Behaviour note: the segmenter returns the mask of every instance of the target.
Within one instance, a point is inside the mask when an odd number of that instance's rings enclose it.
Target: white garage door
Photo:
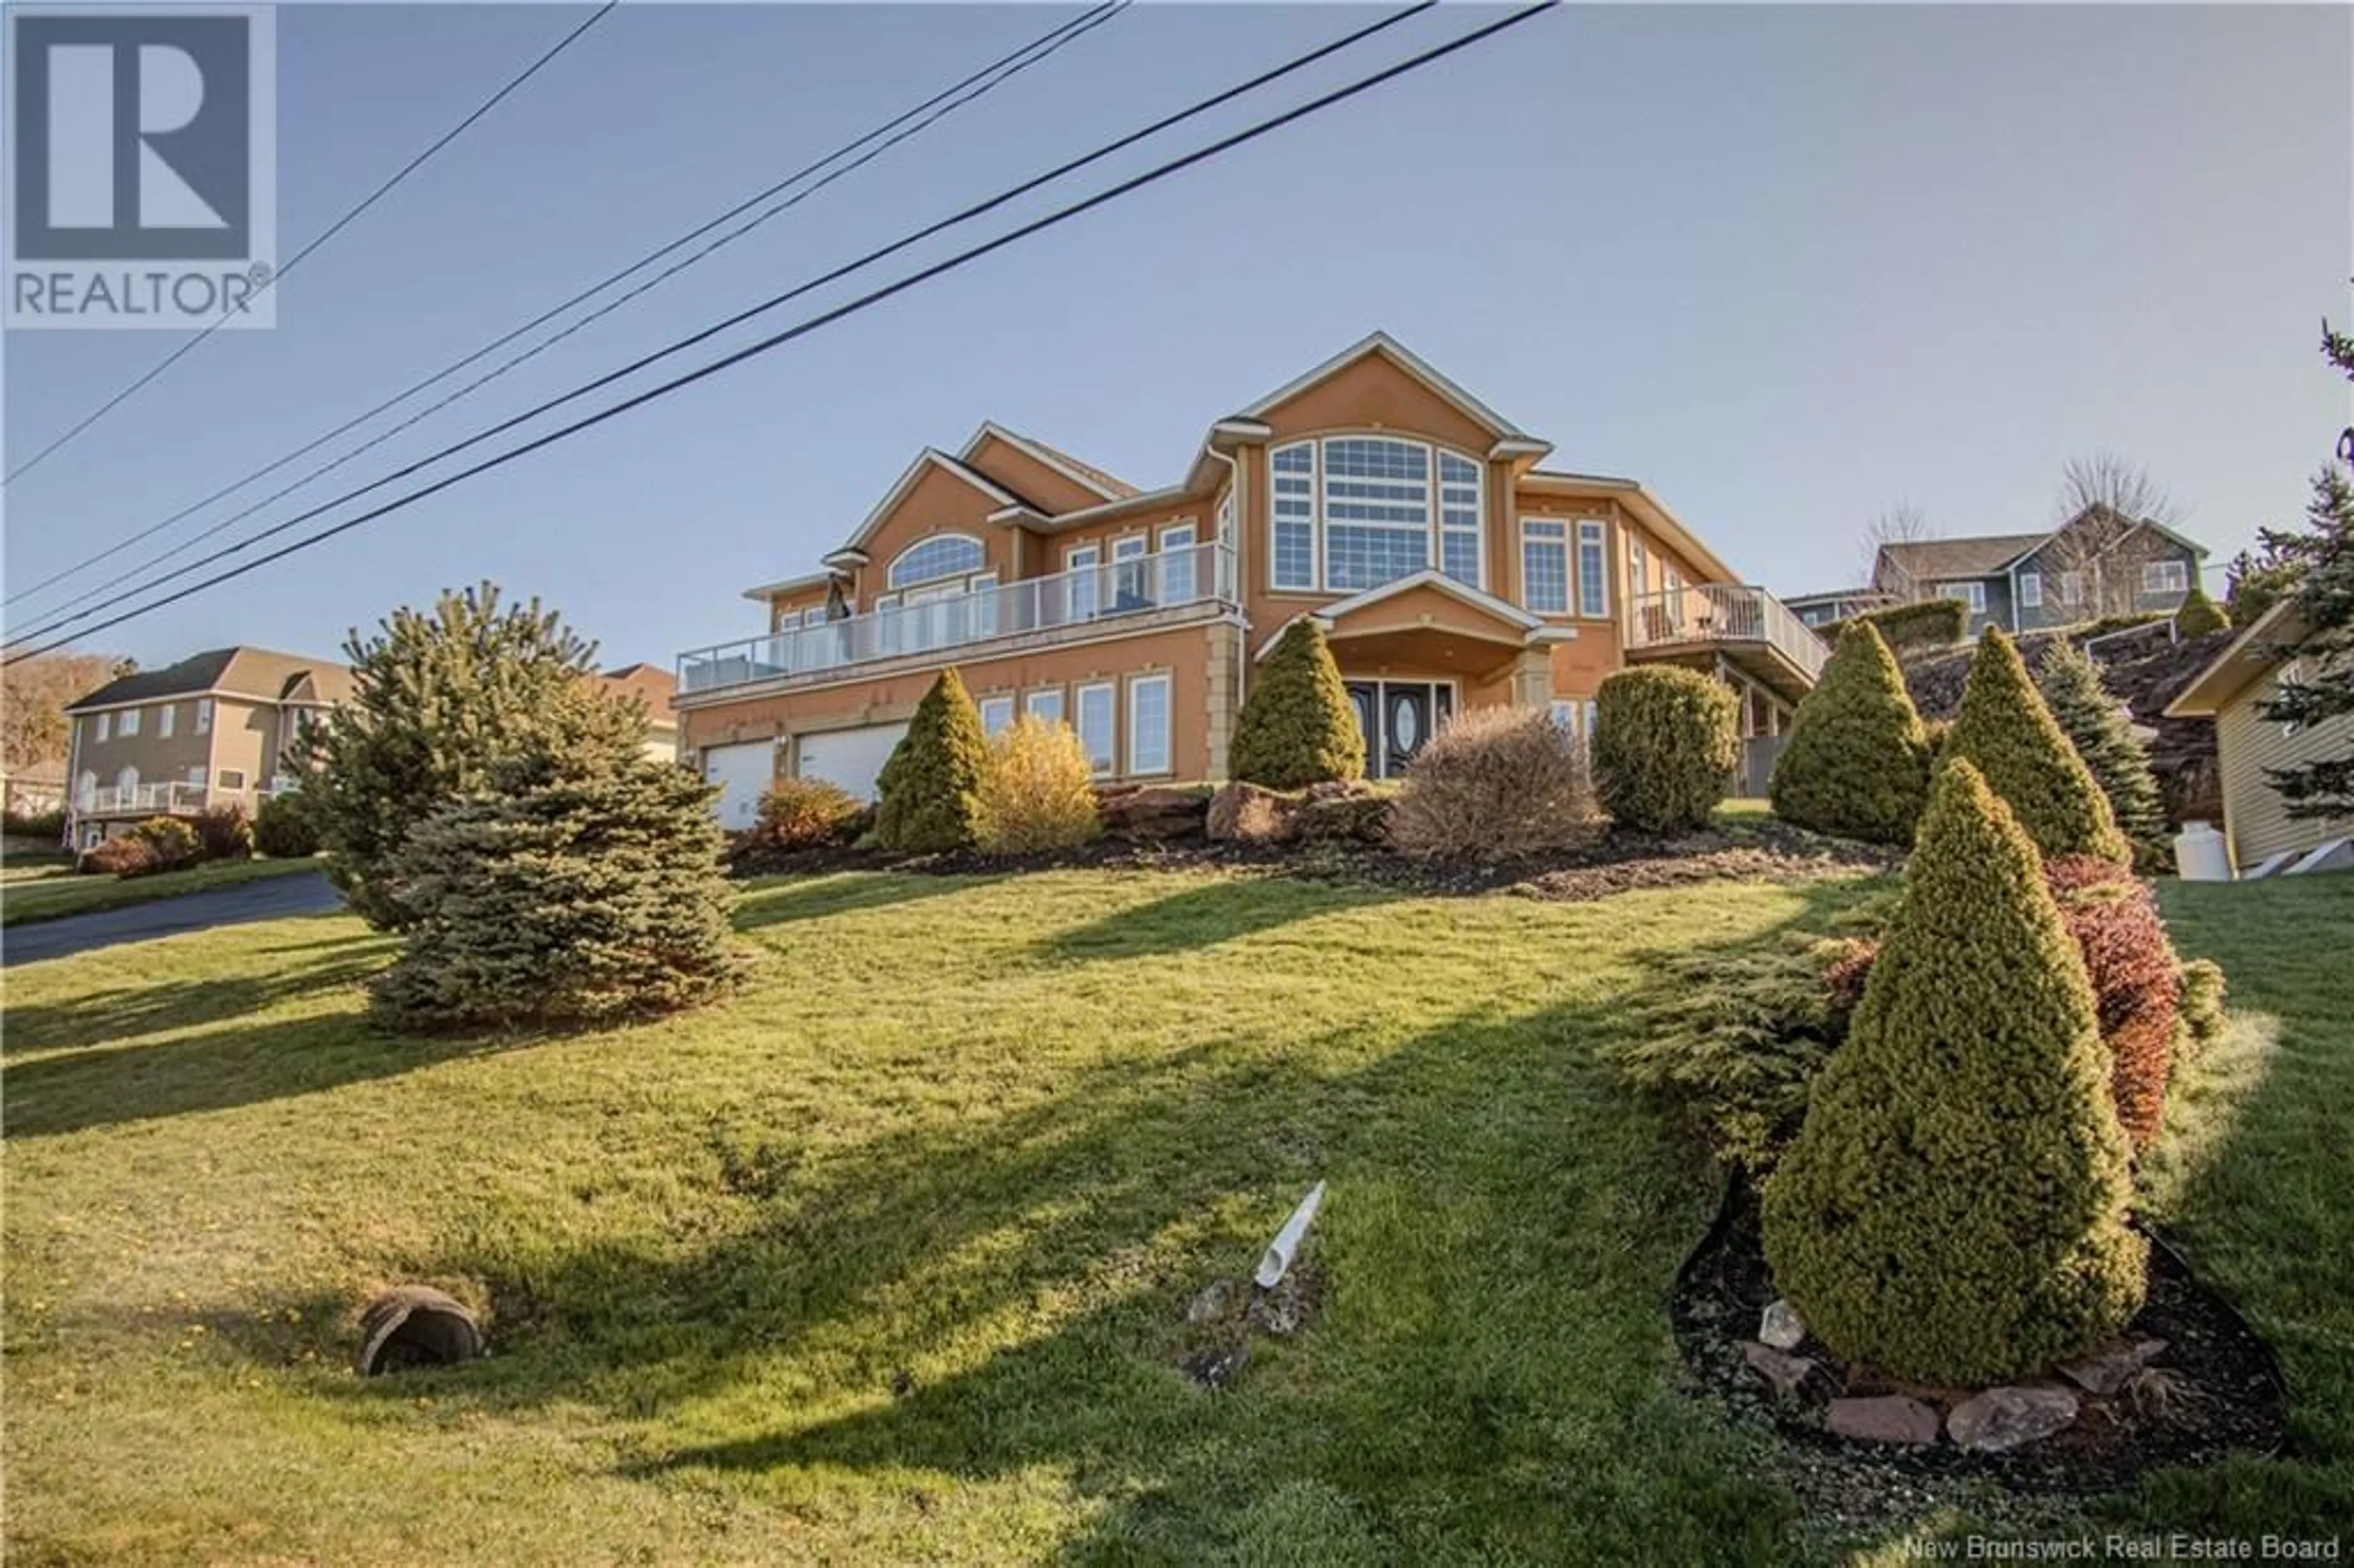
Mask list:
[[[874,800],[878,775],[908,726],[905,723],[804,735],[798,738],[797,776],[831,781],[862,801]]]
[[[748,830],[757,824],[760,799],[773,782],[775,748],[773,741],[762,741],[706,748],[704,753],[704,776],[706,782],[720,785],[723,790],[715,807],[723,828],[731,832]]]

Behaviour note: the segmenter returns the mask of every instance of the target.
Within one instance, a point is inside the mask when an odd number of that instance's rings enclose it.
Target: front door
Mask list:
[[[1449,683],[1364,681],[1348,683],[1348,691],[1365,742],[1367,776],[1384,779],[1400,776],[1434,731],[1454,710],[1454,688]]]

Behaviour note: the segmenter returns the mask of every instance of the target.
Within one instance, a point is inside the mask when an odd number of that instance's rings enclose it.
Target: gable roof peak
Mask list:
[[[1233,415],[1235,418],[1256,419],[1370,355],[1379,355],[1386,358],[1467,417],[1499,438],[1533,440],[1525,431],[1415,354],[1384,331],[1377,329],[1337,355]]]

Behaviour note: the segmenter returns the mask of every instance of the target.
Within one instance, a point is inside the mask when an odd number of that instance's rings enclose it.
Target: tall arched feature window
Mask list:
[[[946,534],[930,536],[903,551],[888,567],[886,576],[888,586],[895,588],[951,577],[960,577],[982,570],[986,555],[980,541],[962,534]]]
[[[1432,566],[1475,588],[1482,585],[1483,470],[1469,457],[1421,441],[1385,436],[1351,435],[1295,441],[1271,450],[1272,584],[1278,589],[1356,592],[1379,587]]]

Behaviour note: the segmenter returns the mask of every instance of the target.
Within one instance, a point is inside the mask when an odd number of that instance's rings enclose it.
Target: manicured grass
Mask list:
[[[389,948],[343,916],[246,926],[48,963],[10,977],[6,1033],[7,1543],[11,1561],[652,1562],[1757,1562],[1900,1552],[1903,1531],[1805,1519],[1775,1445],[1681,1393],[1663,1297],[1715,1200],[1714,1174],[1593,1061],[1657,949],[1741,946],[1827,916],[1864,885],[1711,885],[1559,906],[1514,898],[1409,900],[1359,887],[1189,874],[1073,872],[995,879],[852,874],[757,887],[741,922],[760,957],[745,995],[693,1017],[572,1038],[426,1043],[370,1033],[355,987]],[[2309,1517],[2346,1498],[2349,1434],[2349,989],[2297,934],[2349,919],[2348,885],[2169,893],[2189,946],[2214,942],[2251,1016],[2202,1069],[2160,1184],[2194,1254],[2282,1345],[2314,1456],[2162,1483],[2118,1507],[2141,1523]],[[1234,1387],[1208,1393],[1177,1372],[1185,1299],[1214,1276],[1241,1274],[1304,1188],[1331,1182],[1312,1255],[1328,1285],[1321,1319],[1295,1341],[1262,1340]],[[356,1308],[376,1285],[429,1278],[491,1308],[496,1356],[474,1367],[362,1383],[345,1370]]]
[[[236,885],[265,877],[317,869],[318,862],[307,859],[256,859],[215,863],[186,870],[125,879],[101,874],[76,875],[69,865],[48,865],[21,880],[12,874],[0,882],[0,927],[137,905],[182,894]]]

